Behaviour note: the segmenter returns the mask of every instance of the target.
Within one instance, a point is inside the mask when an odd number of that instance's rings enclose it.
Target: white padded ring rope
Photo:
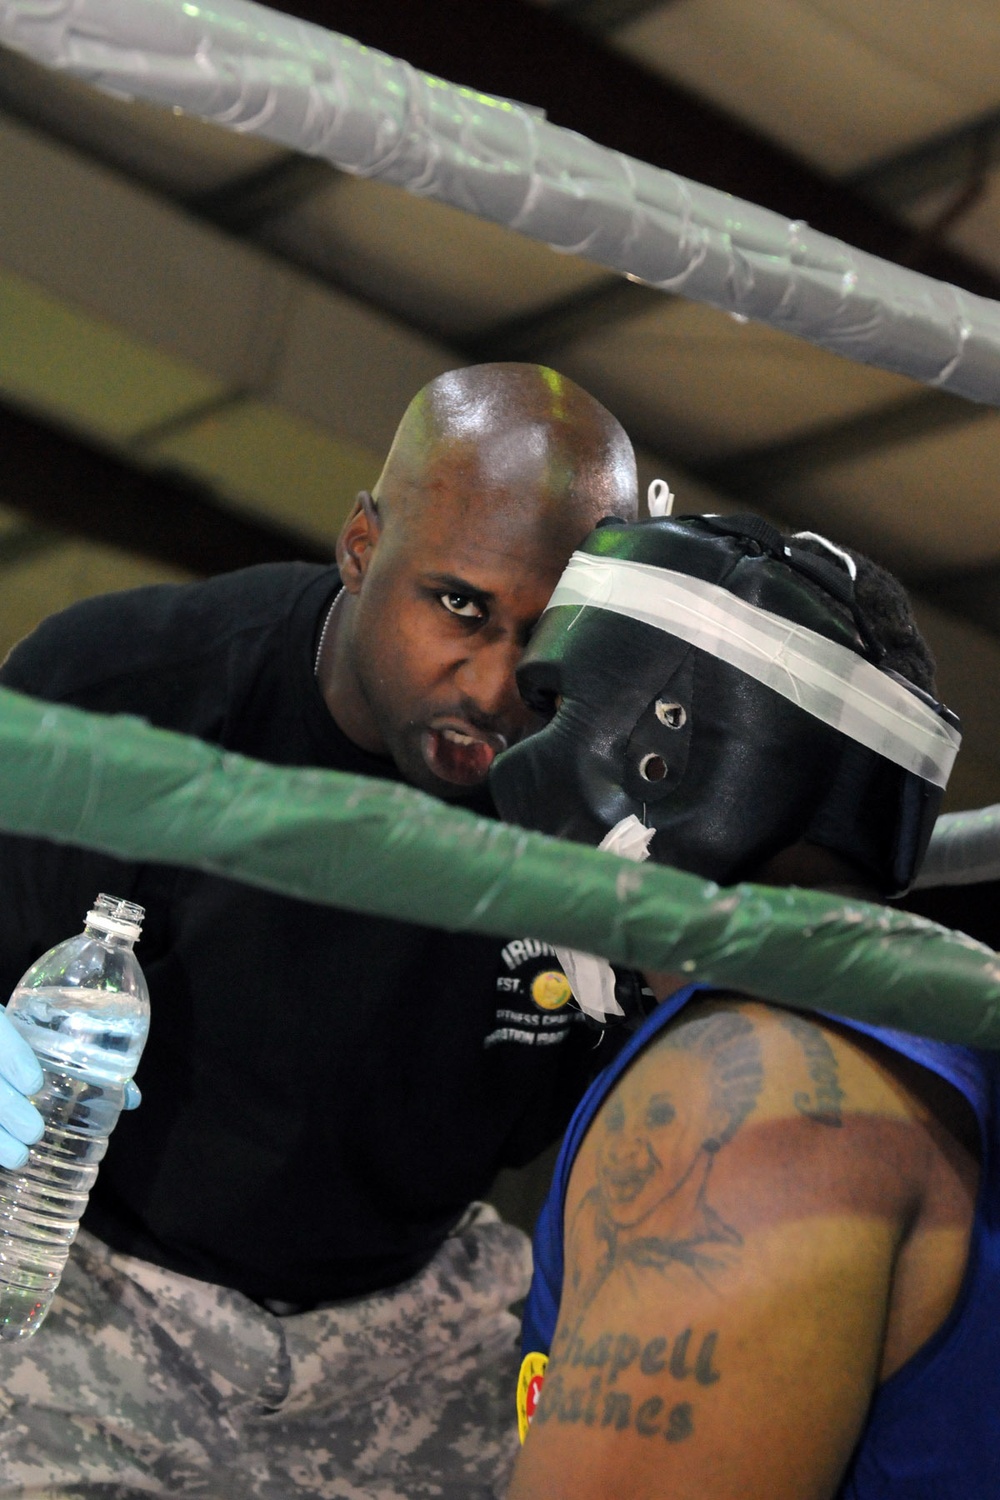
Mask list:
[[[624,155],[550,123],[531,109],[423,74],[410,65],[316,26],[240,0],[0,0],[0,43],[112,93],[134,95],[324,158],[343,170],[380,178],[615,269],[647,283],[773,326],[861,362],[893,370],[987,404],[1000,405],[1000,305],[863,252],[806,225]]]
[[[627,616],[675,636],[740,669],[817,718],[894,763],[941,787],[945,787],[962,737],[919,698],[856,653],[806,628],[745,602],[713,583],[652,565],[575,552],[547,607],[599,608]]]
[[[978,884],[1000,880],[1000,804],[994,804],[977,810],[969,810],[943,815],[938,819],[926,857],[914,882],[916,888],[944,885]]]

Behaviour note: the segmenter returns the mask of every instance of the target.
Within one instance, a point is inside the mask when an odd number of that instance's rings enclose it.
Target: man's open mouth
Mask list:
[[[423,733],[421,745],[425,762],[436,777],[454,785],[470,787],[478,785],[485,780],[494,759],[507,746],[504,737],[498,734],[489,734],[461,721],[440,721]]]

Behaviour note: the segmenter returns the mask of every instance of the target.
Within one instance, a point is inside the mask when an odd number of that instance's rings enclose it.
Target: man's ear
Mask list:
[[[359,591],[380,534],[380,524],[376,505],[369,493],[363,490],[358,495],[338,537],[336,548],[336,560],[344,587],[351,594]]]

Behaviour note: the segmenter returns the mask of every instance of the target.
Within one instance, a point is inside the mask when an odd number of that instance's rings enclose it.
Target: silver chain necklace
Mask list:
[[[314,677],[318,678],[320,661],[328,629],[335,610],[341,597],[341,592],[337,592],[329,607],[320,633],[314,665]]]

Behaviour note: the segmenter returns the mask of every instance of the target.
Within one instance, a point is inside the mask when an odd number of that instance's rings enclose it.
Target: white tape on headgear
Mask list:
[[[720,586],[689,575],[643,563],[574,552],[546,609],[568,606],[579,612],[588,605],[626,616],[669,633],[742,670],[825,723],[888,760],[938,786],[946,785],[962,736],[908,689],[854,652],[816,632],[742,600]]]

